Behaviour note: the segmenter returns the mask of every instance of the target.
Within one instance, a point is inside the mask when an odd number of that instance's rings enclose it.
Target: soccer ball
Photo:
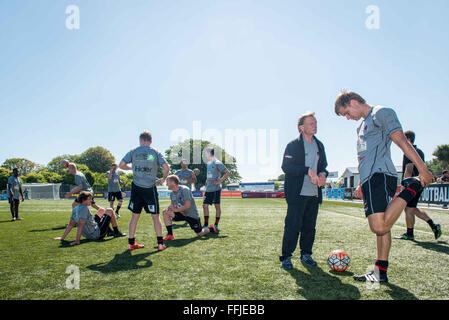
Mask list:
[[[198,176],[200,174],[200,170],[197,168],[196,167],[193,171],[196,176]]]
[[[328,256],[327,262],[330,268],[335,271],[345,271],[348,267],[350,263],[350,259],[349,255],[345,252],[341,250],[333,250]]]
[[[61,161],[61,165],[62,167],[67,168],[69,166],[70,162],[69,161],[64,159],[64,160]]]

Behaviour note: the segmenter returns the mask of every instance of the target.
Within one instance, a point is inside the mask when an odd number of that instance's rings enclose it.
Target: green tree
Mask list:
[[[449,145],[447,144],[443,145],[439,145],[433,153],[434,156],[441,162],[442,166],[443,169],[447,169],[449,164]]]
[[[46,179],[45,178],[42,174],[32,172],[22,177],[23,182],[26,183],[47,183]]]
[[[109,170],[111,165],[115,162],[115,158],[110,151],[100,146],[96,146],[98,147],[93,147],[88,149],[81,154],[78,161],[79,163],[87,165],[89,169],[93,172],[104,173]]]
[[[48,171],[44,171],[40,173],[45,179],[48,183],[61,183],[63,180],[62,176],[60,174],[53,172]]]
[[[230,172],[230,176],[228,178],[223,184],[223,187],[230,183],[236,183],[241,181],[241,177],[238,172],[237,168],[236,159],[227,153],[220,147],[208,141],[188,139],[180,143],[171,147],[165,151],[166,155],[166,159],[169,164],[171,169],[172,174],[181,168],[180,160],[182,159],[183,152],[189,163],[188,168],[193,169],[197,168],[201,171],[197,178],[198,182],[194,187],[198,190],[205,185],[207,170],[207,164],[203,156],[202,157],[205,148],[210,147],[214,148],[216,158],[223,162]],[[201,152],[200,163],[194,163],[194,148],[196,152]]]
[[[428,168],[433,174],[435,176],[438,178],[439,177],[442,175],[443,167],[442,163],[436,158],[433,159],[429,161],[426,161],[426,164]]]
[[[8,179],[11,175],[12,177],[12,171],[8,169],[0,167],[0,191],[2,190],[6,190],[7,186]]]
[[[39,165],[27,159],[23,158],[13,158],[5,160],[1,167],[11,170],[15,169],[13,168],[17,168],[20,170],[20,174],[22,175],[26,175],[32,172],[33,172],[39,168]]]

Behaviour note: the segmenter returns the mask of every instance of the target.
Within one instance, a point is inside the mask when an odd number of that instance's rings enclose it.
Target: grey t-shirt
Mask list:
[[[319,153],[318,146],[314,138],[310,144],[306,139],[303,139],[304,143],[305,157],[305,166],[311,168],[314,172],[318,174],[317,169],[319,157]],[[318,188],[316,184],[312,184],[310,176],[307,173],[304,177],[304,182],[300,194],[302,196],[318,196]]]
[[[76,185],[82,185],[82,189],[79,191],[87,191],[93,193],[93,191],[87,179],[83,173],[79,171],[78,170],[74,176]]]
[[[219,180],[221,177],[223,172],[227,169],[224,164],[220,161],[216,159],[214,161],[210,161],[207,165],[207,171],[206,188],[206,192],[213,192],[221,190],[221,185],[214,185],[213,182]]]
[[[82,231],[82,236],[88,239],[98,239],[100,236],[100,229],[97,223],[95,222],[94,217],[90,212],[89,208],[81,204],[80,204],[72,210],[71,220],[72,218],[78,226],[79,219],[85,220],[86,222]]]
[[[12,189],[13,195],[12,193],[13,199],[20,200],[21,196],[20,189],[22,186],[22,182],[20,178],[21,177],[10,176],[7,183],[8,185],[8,199],[10,196],[9,190]]]
[[[157,172],[159,167],[167,163],[162,154],[153,148],[148,146],[140,146],[137,148],[132,150],[126,154],[122,160],[127,164],[132,163],[133,175],[133,183],[138,186],[144,188],[150,188],[154,186],[157,181]]]
[[[403,129],[394,110],[383,106],[374,106],[368,116],[361,123],[357,130],[358,135],[357,146],[357,150],[361,185],[365,182],[375,173],[379,172],[393,176],[397,176],[396,169],[391,158],[390,146],[392,141],[390,135],[395,132]]]
[[[171,200],[177,208],[184,206],[186,201],[190,200],[190,208],[185,211],[185,216],[190,217],[195,219],[199,219],[199,215],[191,190],[187,187],[179,184],[179,188],[177,192],[173,191],[171,192],[170,197]]]
[[[193,170],[189,169],[185,169],[187,170],[179,170],[174,174],[178,176],[180,180],[180,184],[185,186],[189,188],[191,191],[192,183],[190,183],[185,179],[187,178],[191,179],[193,172]]]
[[[116,172],[112,172],[111,177],[111,179],[109,179],[109,174],[110,174],[109,170],[106,174],[106,175],[108,179],[108,192],[121,192],[120,183],[120,177],[118,173]]]

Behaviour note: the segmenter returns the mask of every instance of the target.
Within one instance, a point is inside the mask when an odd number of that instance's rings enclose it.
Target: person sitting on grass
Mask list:
[[[64,240],[71,231],[73,227],[77,226],[76,240],[70,243],[71,246],[80,244],[80,238],[83,236],[88,239],[95,240],[103,239],[106,235],[112,235],[115,237],[121,237],[127,235],[120,232],[117,225],[117,221],[113,209],[109,208],[108,209],[100,208],[93,217],[88,207],[92,204],[92,193],[83,190],[77,198],[78,205],[73,209],[69,224],[68,224],[62,237],[53,238],[56,240]],[[113,231],[108,227],[112,223]]]

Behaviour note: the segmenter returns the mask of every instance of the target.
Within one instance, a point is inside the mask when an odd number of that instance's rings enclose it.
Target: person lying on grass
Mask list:
[[[117,221],[113,209],[109,208],[108,209],[100,208],[93,217],[88,207],[92,204],[92,193],[83,190],[77,198],[79,205],[73,209],[69,224],[68,224],[62,237],[53,238],[56,240],[64,240],[68,234],[69,234],[73,227],[77,226],[76,240],[70,243],[71,246],[80,244],[80,238],[83,236],[88,239],[95,240],[103,239],[106,235],[112,235],[115,237],[127,236],[118,230]],[[114,230],[112,231],[109,226],[111,223]]]

